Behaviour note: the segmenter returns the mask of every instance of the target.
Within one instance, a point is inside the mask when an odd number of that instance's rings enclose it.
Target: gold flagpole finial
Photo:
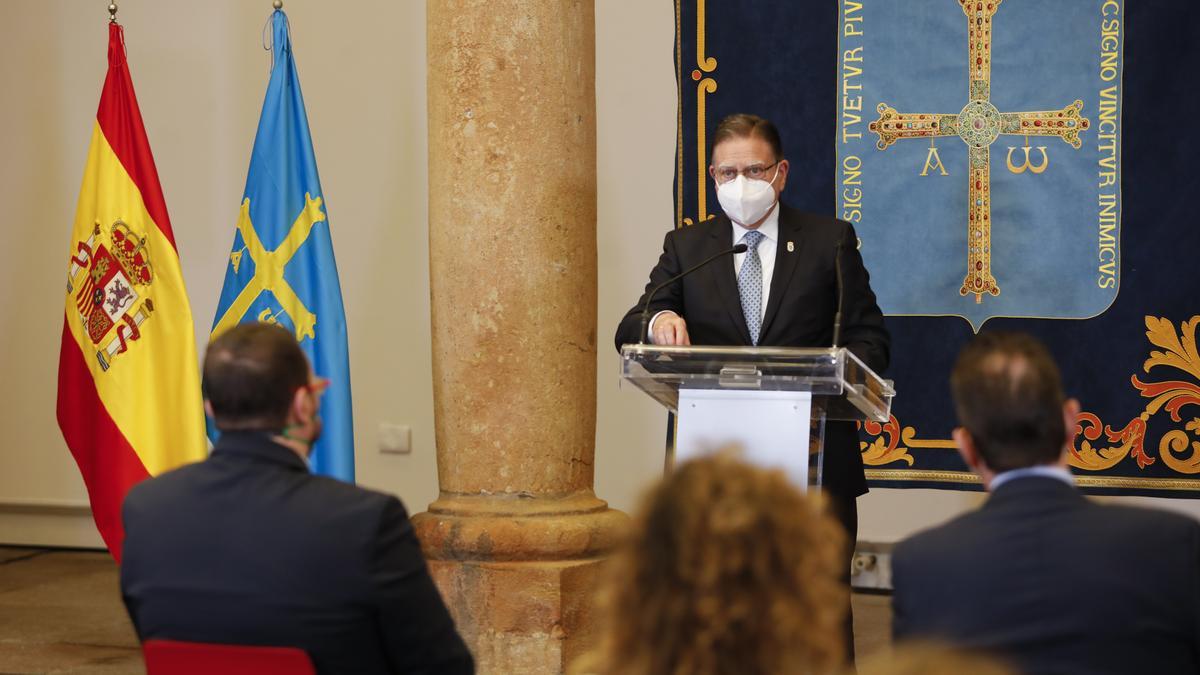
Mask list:
[[[283,4],[282,0],[273,0],[273,5],[274,9],[278,10],[282,10]]]
[[[118,9],[117,3],[113,2],[108,5],[108,12],[110,15],[110,23],[115,23]]]

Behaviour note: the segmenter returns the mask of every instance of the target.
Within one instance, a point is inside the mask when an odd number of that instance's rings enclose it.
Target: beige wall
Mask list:
[[[335,243],[349,325],[359,483],[399,494],[414,512],[421,510],[437,495],[433,441],[427,256],[424,3],[417,0],[342,3],[286,0]],[[0,543],[100,545],[85,509],[87,495],[55,423],[54,406],[65,253],[91,127],[105,70],[105,3],[50,0],[6,6],[7,23],[16,27],[0,45],[5,100],[0,115],[5,152],[0,179],[6,238],[0,250],[0,429]],[[640,490],[661,473],[664,414],[637,390],[619,387],[617,354],[609,345],[616,321],[639,294],[673,219],[671,188],[675,157],[676,109],[673,69],[674,8],[668,0],[597,0],[599,355],[596,492],[619,509],[631,509]],[[202,349],[215,308],[267,77],[268,57],[259,45],[270,2],[125,0],[120,3],[131,68],[175,230]],[[980,496],[955,492],[876,490],[861,502],[861,538],[887,542],[973,506]],[[381,422],[412,425],[412,455],[380,455],[376,430]],[[1174,502],[1172,507],[1200,514],[1196,502]]]
[[[329,3],[312,0],[287,0],[293,38],[332,228],[350,333],[358,475],[362,484],[399,493],[412,510],[420,510],[436,496],[431,393],[426,208],[425,59],[424,3],[416,2]],[[92,527],[63,506],[86,504],[86,492],[55,423],[54,408],[65,255],[91,129],[104,75],[107,37],[105,4],[61,0],[6,6],[13,36],[0,45],[5,103],[0,109],[6,152],[0,184],[9,244],[0,248],[0,331],[4,334],[0,365],[6,385],[0,392],[0,423],[6,431],[0,458],[0,541],[92,545],[100,543]],[[203,348],[219,294],[268,74],[269,57],[260,44],[271,3],[236,0],[204,2],[125,0],[120,3],[131,69],[173,224],[196,324],[197,345]],[[374,450],[380,421],[412,425],[412,455],[382,455]]]

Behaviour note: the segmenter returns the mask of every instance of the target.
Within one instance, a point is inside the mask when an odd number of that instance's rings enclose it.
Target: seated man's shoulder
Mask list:
[[[123,506],[125,517],[139,520],[167,518],[178,510],[174,507],[183,503],[196,504],[233,499],[243,502],[250,508],[263,509],[278,516],[289,513],[315,526],[341,527],[338,523],[355,522],[355,527],[384,518],[407,518],[408,514],[402,502],[394,495],[362,487],[326,476],[306,473],[273,473],[265,480],[274,481],[272,489],[265,492],[252,480],[234,487],[228,481],[214,480],[214,475],[221,476],[204,462],[196,462],[143,481],[132,487],[125,498]]]
[[[1123,504],[1099,503],[1092,501],[1094,508],[1087,510],[1087,516],[1094,522],[1103,526],[1106,531],[1111,534],[1119,533],[1132,537],[1153,537],[1157,536],[1175,539],[1190,537],[1200,537],[1200,522],[1192,517],[1163,509]]]
[[[1076,541],[1094,540],[1102,547],[1135,545],[1139,547],[1156,545],[1148,542],[1176,542],[1174,548],[1179,548],[1178,544],[1191,540],[1200,544],[1200,521],[1185,515],[1155,508],[1088,501],[1088,507],[1070,511],[1057,526],[1070,539]],[[902,565],[907,562],[953,564],[948,561],[985,552],[994,535],[996,522],[987,518],[985,512],[973,511],[959,516],[943,524],[919,532],[898,543],[892,557]]]
[[[935,560],[944,560],[954,551],[965,552],[970,540],[985,531],[980,522],[980,512],[972,511],[958,516],[945,523],[922,530],[906,538],[898,543],[893,552],[893,559],[899,561],[911,561],[928,559]]]
[[[376,512],[388,511],[390,516],[397,512],[407,518],[407,512],[402,502],[394,495],[368,488],[362,487],[333,478],[320,475],[310,475],[304,488],[309,492],[313,502],[335,503],[353,507],[357,510]]]
[[[132,486],[127,493],[124,500],[126,507],[142,505],[152,507],[162,501],[174,498],[182,492],[188,490],[205,471],[205,462],[201,461],[178,467],[142,481]]]

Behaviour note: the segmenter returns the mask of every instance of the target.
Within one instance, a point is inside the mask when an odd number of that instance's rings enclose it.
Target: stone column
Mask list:
[[[589,606],[600,560],[611,547],[625,517],[593,494],[596,360],[596,172],[594,68],[594,6],[592,0],[428,0],[429,217],[435,418],[440,497],[414,521],[434,576],[483,673],[555,673],[592,644]]]

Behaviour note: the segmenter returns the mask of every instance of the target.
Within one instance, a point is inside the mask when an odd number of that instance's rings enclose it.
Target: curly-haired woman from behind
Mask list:
[[[688,462],[669,475],[644,498],[628,537],[612,558],[607,586],[600,592],[604,635],[597,649],[579,661],[571,672],[605,675],[759,675],[782,673],[827,673],[837,671],[845,654],[842,639],[846,587],[839,581],[845,535],[835,520],[823,514],[817,499],[801,495],[780,472],[759,469],[724,453]]]

